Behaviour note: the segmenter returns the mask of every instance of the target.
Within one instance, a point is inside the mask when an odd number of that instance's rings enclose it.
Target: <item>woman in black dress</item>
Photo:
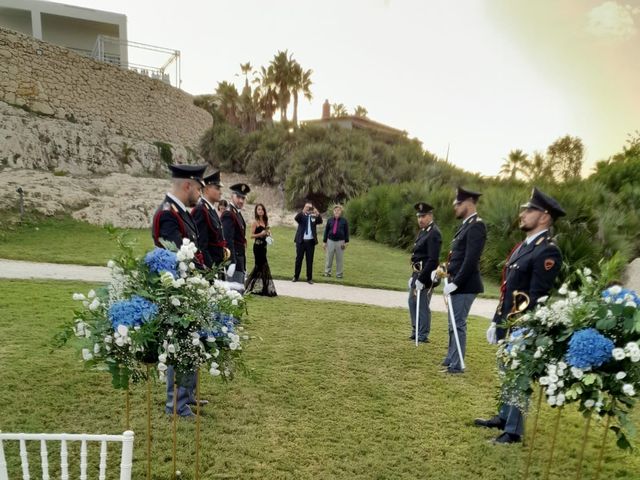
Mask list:
[[[255,219],[251,226],[251,236],[254,240],[253,249],[255,265],[248,278],[246,284],[246,292],[266,296],[277,296],[267,259],[267,243],[271,239],[267,211],[263,204],[257,204],[254,211],[254,215]]]

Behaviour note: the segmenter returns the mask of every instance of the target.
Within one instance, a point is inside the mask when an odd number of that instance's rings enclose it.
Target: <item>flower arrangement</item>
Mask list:
[[[554,408],[573,403],[587,417],[594,414],[603,418],[608,416],[617,422],[611,428],[617,434],[617,443],[620,448],[632,448],[627,434],[633,430],[628,415],[635,403],[640,383],[640,299],[636,293],[617,285],[606,286],[606,280],[595,278],[590,269],[586,268],[575,273],[576,289],[570,289],[568,284],[563,284],[555,298],[541,298],[536,308],[512,321],[510,335],[499,344],[497,355],[504,368],[500,371],[503,378],[502,400],[522,407],[526,404],[536,382],[540,385],[547,403]]]
[[[58,338],[64,342],[75,334],[83,342],[82,357],[89,365],[111,372],[114,388],[126,388],[130,380],[136,382],[146,379],[144,364],[154,364],[158,377],[163,381],[169,365],[174,365],[178,384],[184,375],[204,367],[213,375],[228,379],[239,363],[243,340],[249,338],[240,323],[246,308],[241,294],[229,288],[227,283],[216,279],[209,279],[195,264],[196,246],[186,238],[178,251],[156,248],[141,258],[134,257],[131,247],[118,240],[124,252],[118,259],[109,261],[111,280],[108,286],[84,294],[76,293],[72,298],[82,303],[82,308],[76,311],[73,321]]]

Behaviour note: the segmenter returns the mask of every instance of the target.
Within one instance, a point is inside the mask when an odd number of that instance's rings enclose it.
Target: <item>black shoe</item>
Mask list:
[[[449,374],[451,375],[462,374],[464,373],[464,370],[458,369],[452,369],[449,367],[445,367],[447,368],[442,368],[440,371],[440,373]]]
[[[336,278],[341,279],[343,278],[343,275],[336,275]]]
[[[297,282],[298,280],[298,278],[297,277],[293,277],[291,281],[293,282]]]
[[[331,273],[323,273],[323,276],[326,277],[331,277]]]
[[[409,338],[411,340],[415,340],[416,336],[415,338],[415,334],[411,334]]]
[[[311,280],[307,280],[307,283],[311,285],[312,285],[315,283]]]
[[[448,367],[449,365],[450,364],[445,361],[444,360],[441,364],[442,367]]]
[[[488,428],[495,428],[503,430],[506,422],[498,416],[494,416],[493,418],[487,419],[476,418],[474,421],[474,425],[476,426]]]
[[[205,406],[209,404],[209,401],[205,399],[201,399],[199,402],[200,406]],[[195,406],[197,404],[195,400],[188,402],[188,405]]]
[[[513,434],[505,432],[493,440],[494,445],[495,444],[504,444],[517,443],[521,442],[521,438],[520,435]]]
[[[419,337],[418,339],[419,343],[430,343],[430,340],[429,339],[425,337],[423,338]]]

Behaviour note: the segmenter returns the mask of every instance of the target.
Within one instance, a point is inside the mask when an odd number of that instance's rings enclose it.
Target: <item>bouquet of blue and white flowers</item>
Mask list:
[[[72,297],[83,304],[83,308],[75,312],[74,324],[67,327],[67,332],[73,331],[87,345],[82,350],[83,359],[91,365],[111,372],[115,388],[126,388],[130,380],[136,382],[147,378],[145,364],[153,364],[160,379],[164,380],[168,365],[174,366],[178,382],[189,373],[205,367],[213,376],[231,377],[242,350],[242,339],[249,339],[240,322],[246,309],[242,295],[220,280],[210,279],[195,265],[197,247],[186,238],[178,251],[156,248],[140,259],[134,256],[130,247],[121,243],[124,253],[118,258],[108,262],[112,279],[106,287],[91,291],[86,295],[77,293]]]
[[[554,298],[542,298],[535,308],[512,322],[510,335],[500,343],[497,354],[504,368],[501,373],[503,379],[502,400],[524,407],[536,382],[541,386],[547,403],[554,408],[574,402],[585,416],[595,414],[601,417],[609,416],[618,421],[612,428],[617,434],[619,448],[631,448],[627,433],[634,430],[627,416],[635,403],[640,384],[640,299],[636,293],[618,285],[606,286],[593,275],[590,269],[586,268],[575,274],[577,288],[571,289],[564,283]]]

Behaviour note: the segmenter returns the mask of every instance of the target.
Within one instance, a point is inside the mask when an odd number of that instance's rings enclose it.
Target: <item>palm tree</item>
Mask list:
[[[334,118],[348,116],[348,112],[347,109],[344,104],[340,103],[335,103],[337,104],[332,104],[332,112],[331,116]]]
[[[235,86],[227,81],[219,82],[215,92],[215,100],[218,106],[220,112],[228,122],[234,125],[238,125],[238,120],[237,116],[238,112],[239,94]]]
[[[281,122],[287,122],[287,109],[291,99],[291,88],[293,76],[292,72],[294,63],[292,55],[286,50],[277,53],[272,60],[269,67],[271,73],[270,78],[276,94],[281,117]]]
[[[508,157],[502,165],[501,167],[500,174],[501,175],[510,179],[515,180],[518,173],[521,173],[524,165],[527,160],[527,155],[520,149],[516,149],[518,150],[513,150],[509,153]]]
[[[265,122],[271,124],[273,121],[273,117],[278,106],[278,99],[274,84],[273,78],[274,74],[272,65],[267,68],[263,67],[260,67],[259,78],[253,81],[258,82],[258,86],[254,92],[254,101],[255,101],[259,111],[262,115]]]
[[[552,166],[545,156],[540,152],[536,151],[533,155],[532,159],[527,159],[524,163],[521,171],[529,183],[532,183],[540,180],[553,181],[553,171]]]
[[[297,61],[293,60],[291,90],[293,97],[293,115],[292,122],[294,126],[297,126],[298,120],[298,96],[301,92],[305,98],[310,101],[312,98],[312,94],[310,90],[312,83],[311,79],[312,69],[304,70]]]
[[[360,105],[358,105],[354,110],[354,115],[358,117],[367,117],[368,115],[368,110],[364,107]]]

